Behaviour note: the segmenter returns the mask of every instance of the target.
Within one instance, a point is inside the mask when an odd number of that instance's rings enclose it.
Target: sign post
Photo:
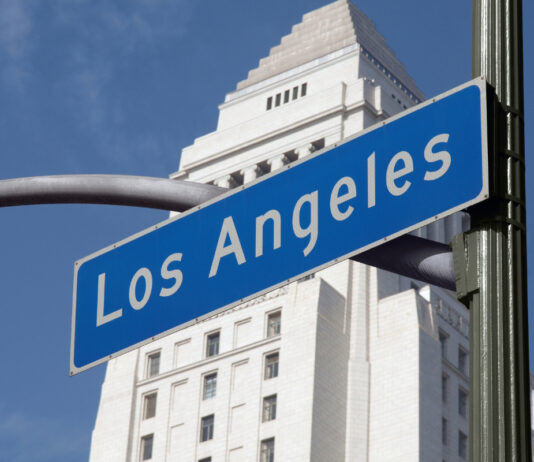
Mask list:
[[[489,110],[490,200],[470,209],[472,226],[470,231],[453,239],[453,248],[458,298],[470,308],[470,462],[531,462],[531,443],[528,352],[525,180],[524,157],[522,16],[522,0],[473,0],[473,75],[483,76],[493,88],[488,102]]]

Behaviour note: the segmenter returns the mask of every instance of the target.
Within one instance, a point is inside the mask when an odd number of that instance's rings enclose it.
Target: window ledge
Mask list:
[[[191,370],[220,360],[226,358],[272,343],[276,343],[281,339],[281,335],[278,335],[266,338],[232,350],[194,362],[189,364],[149,378],[142,379],[137,382],[139,386],[152,383],[165,378]]]

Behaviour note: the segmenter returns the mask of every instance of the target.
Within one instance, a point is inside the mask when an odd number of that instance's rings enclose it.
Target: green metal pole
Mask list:
[[[526,256],[526,224],[524,158],[522,0],[473,0],[473,76],[484,76],[489,85],[489,135],[491,199],[471,209],[472,230],[454,238],[452,243],[454,256],[458,298],[470,308],[470,462],[531,462],[530,398],[529,393]]]

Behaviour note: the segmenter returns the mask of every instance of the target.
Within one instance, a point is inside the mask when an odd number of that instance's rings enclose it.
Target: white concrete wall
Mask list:
[[[347,381],[348,377],[349,337],[350,331],[346,323],[346,299],[328,284],[319,278],[320,287],[317,322],[313,400],[312,430],[311,441],[311,455],[310,460],[319,462],[327,460],[345,460],[346,425],[347,407]]]
[[[438,373],[440,382],[443,375],[448,376],[445,402],[440,398],[442,405],[442,416],[447,419],[447,434],[446,443],[442,448],[442,457],[448,461],[458,462],[466,460],[459,457],[458,448],[460,431],[469,436],[469,406],[467,402],[465,416],[460,415],[458,407],[459,389],[469,392],[469,360],[465,366],[465,373],[458,368],[458,352],[461,347],[467,352],[469,351],[469,315],[468,310],[446,291],[435,288],[427,287],[420,290],[421,295],[430,302],[433,310],[438,336],[440,330],[448,336],[446,341],[445,356],[441,357],[441,347],[439,354],[441,369]]]
[[[376,269],[357,263],[351,263],[349,290],[347,294],[348,317],[350,332],[350,339],[348,364],[346,446],[346,460],[368,460],[369,442],[370,397],[370,346],[369,325],[370,307],[376,304],[375,292],[372,287],[376,282]]]
[[[370,425],[369,440],[369,458],[374,462],[396,460],[420,460],[420,427],[419,360],[420,334],[415,291],[411,290],[382,299],[370,315],[371,346]]]
[[[418,376],[419,386],[419,437],[420,451],[419,460],[430,462],[440,460],[442,454],[441,427],[442,410],[441,399],[441,374],[440,347],[435,314],[430,303],[416,292],[416,300],[418,316],[419,330],[419,372]]]
[[[109,361],[106,370],[105,380],[102,386],[101,396],[95,426],[93,431],[89,461],[96,462],[110,460],[121,462],[130,460],[132,449],[131,433],[134,423],[135,397],[136,393],[135,386],[136,369],[139,355],[138,351],[133,351],[116,359]]]

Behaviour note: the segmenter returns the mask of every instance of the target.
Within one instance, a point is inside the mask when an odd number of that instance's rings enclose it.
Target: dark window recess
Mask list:
[[[159,352],[148,355],[148,358],[147,377],[153,377],[158,375],[159,374],[160,366],[160,354]]]
[[[466,417],[467,415],[468,397],[467,392],[461,389],[459,389],[458,394],[458,411],[461,416]]]
[[[272,313],[268,315],[267,337],[270,337],[275,336],[280,334],[281,328],[281,313],[279,310],[278,312]]]
[[[208,441],[209,440],[213,439],[214,429],[214,416],[213,414],[202,418],[201,423],[201,427],[200,442]]]
[[[458,454],[460,458],[465,459],[466,459],[468,454],[467,437],[464,433],[460,431],[459,433],[458,446]]]
[[[155,435],[151,434],[142,437],[141,459],[143,461],[152,459],[152,455],[153,445],[154,436]]]
[[[274,107],[279,107],[282,103],[285,104],[292,100],[296,100],[299,96],[299,86],[296,86],[291,89],[284,90],[284,91],[273,96],[267,98],[266,106],[266,110],[270,110]],[[307,91],[307,83],[300,84],[300,97],[306,96]]]
[[[274,378],[278,376],[279,360],[279,352],[266,356],[265,366],[264,379],[266,380]]]
[[[219,344],[220,334],[221,333],[217,332],[207,336],[206,343],[206,357],[210,357],[215,356],[219,354]]]
[[[217,373],[213,373],[208,375],[204,377],[204,383],[203,400],[209,399],[215,397],[216,395],[217,377]]]
[[[468,353],[461,347],[459,347],[458,354],[458,368],[462,373],[467,374],[467,363]]]
[[[325,146],[325,139],[323,138],[312,142],[313,151],[316,151],[324,148]]]
[[[277,396],[276,394],[271,396],[265,397],[263,401],[263,405],[262,422],[272,421],[276,419]]]
[[[274,462],[275,438],[270,438],[265,440],[261,441],[260,456],[260,462]]]
[[[298,159],[298,157],[295,151],[296,150],[292,150],[284,153],[284,154],[289,160],[289,162],[292,162]]]
[[[156,392],[145,396],[144,403],[144,414],[143,418],[145,419],[149,419],[155,417],[156,413],[157,394]]]
[[[447,349],[447,345],[448,335],[442,331],[440,329],[439,334],[439,339],[441,347],[441,354],[443,359],[447,358],[446,357]]]

